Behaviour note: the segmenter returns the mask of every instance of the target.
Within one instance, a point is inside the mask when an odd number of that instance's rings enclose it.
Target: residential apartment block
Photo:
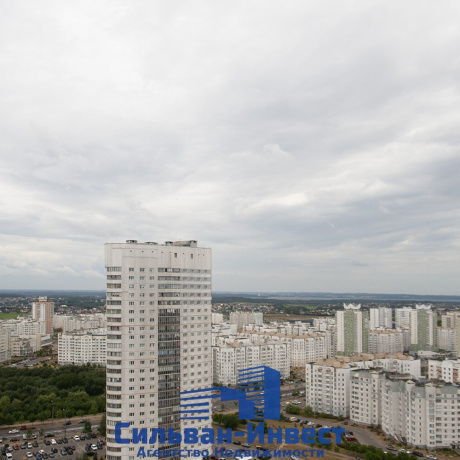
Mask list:
[[[181,414],[180,391],[205,389],[212,386],[211,313],[211,249],[198,247],[197,241],[181,241],[159,244],[151,242],[139,243],[135,240],[129,240],[125,243],[108,243],[105,247],[105,262],[107,274],[107,460],[135,460],[138,446],[130,445],[121,445],[115,442],[114,427],[118,421],[129,422],[133,428],[171,428],[178,432],[191,427],[199,429],[210,426],[210,421],[194,414]],[[185,448],[171,440],[165,444],[151,444],[150,449],[159,450],[162,458],[171,458],[163,453],[177,448]],[[187,444],[186,449],[201,449],[201,444]],[[121,436],[130,438],[130,429],[124,429]]]
[[[53,331],[54,302],[48,301],[47,296],[42,296],[44,297],[39,297],[38,301],[32,302],[32,319],[36,321],[44,321],[45,325],[45,333],[50,335]]]
[[[268,366],[281,372],[281,378],[286,378],[290,376],[289,344],[271,341],[255,343],[249,340],[241,342],[227,342],[213,347],[213,379],[215,384],[228,385],[237,385],[237,380],[238,372],[242,369],[261,366]]]
[[[88,331],[76,333],[60,333],[58,336],[58,363],[62,365],[68,365],[70,364],[81,365],[89,363],[105,366],[107,357],[106,341],[107,333],[105,329],[97,329]]]
[[[344,311],[336,311],[336,328],[337,346],[336,351],[337,355],[352,356],[367,353],[368,349],[369,312],[360,310],[362,305],[344,304]]]

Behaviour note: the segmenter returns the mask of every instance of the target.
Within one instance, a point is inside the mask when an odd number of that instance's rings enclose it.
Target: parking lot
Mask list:
[[[74,437],[60,438],[47,438],[28,441],[8,442],[0,444],[2,445],[8,444],[12,449],[11,454],[13,460],[23,460],[24,458],[41,459],[55,458],[60,459],[80,455],[86,452],[89,456],[93,456],[97,453],[98,458],[105,457],[106,452],[104,440],[99,436],[94,435],[88,439],[86,434],[85,439],[81,439],[77,435],[78,441]],[[86,445],[94,445],[89,454],[86,449]],[[2,455],[2,459],[8,458]]]

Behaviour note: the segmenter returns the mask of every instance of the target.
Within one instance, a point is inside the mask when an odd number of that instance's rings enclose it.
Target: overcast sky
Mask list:
[[[0,0],[0,288],[69,289],[105,289],[103,249],[104,242],[197,239],[200,245],[213,248],[213,290],[242,291],[308,291],[443,294],[460,294],[460,2],[452,1],[205,0],[10,1]]]

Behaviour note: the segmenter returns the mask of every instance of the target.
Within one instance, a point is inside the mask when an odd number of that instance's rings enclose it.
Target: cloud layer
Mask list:
[[[460,294],[459,278],[460,110],[460,4],[417,0],[400,3],[353,1],[200,1],[168,2],[130,1],[32,2],[0,2],[0,270],[1,288],[104,289],[103,245],[106,241],[195,239],[214,250],[214,290],[279,291],[348,291]]]

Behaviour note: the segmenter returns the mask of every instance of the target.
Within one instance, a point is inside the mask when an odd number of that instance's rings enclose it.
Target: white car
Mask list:
[[[51,440],[51,444],[56,445],[57,443],[57,442],[54,438]]]
[[[32,458],[33,456],[33,454],[31,452],[27,452],[26,454],[27,458]]]
[[[430,455],[426,455],[426,459],[427,458],[431,460],[438,460],[436,456],[429,454]]]
[[[92,443],[91,448],[93,451],[97,451],[97,447],[94,443],[93,445]]]
[[[72,438],[76,441],[80,441],[80,437],[77,435],[76,435]]]
[[[19,430],[17,429],[12,429],[14,430],[11,430],[7,433],[11,434],[14,434],[19,433]]]

